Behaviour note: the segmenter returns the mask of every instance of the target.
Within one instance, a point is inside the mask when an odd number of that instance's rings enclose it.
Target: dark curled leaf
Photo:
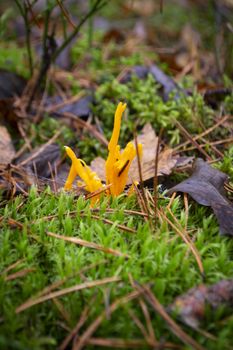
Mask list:
[[[2,69],[0,69],[0,100],[5,99],[7,99],[16,96],[20,96],[22,93],[26,85],[26,80],[22,77],[15,73],[10,72]]]
[[[138,66],[134,66],[134,67],[128,71],[127,72],[120,80],[120,82],[125,84],[126,83],[130,81],[131,79],[132,74],[136,75],[139,79],[144,79],[148,76],[149,70],[149,68],[144,66]]]
[[[210,309],[213,311],[220,307],[225,307],[231,315],[233,311],[233,280],[223,280],[211,286],[201,285],[197,287],[191,289],[186,293],[176,298],[174,302],[170,306],[169,304],[168,310],[172,312],[175,311],[179,317],[182,321],[190,326],[195,328],[199,326],[200,322],[204,320],[206,315],[206,311]]]
[[[91,113],[91,108],[92,104],[94,101],[94,99],[92,95],[87,95],[75,102],[69,104],[62,107],[60,107],[52,114],[58,115],[58,116],[63,114],[64,113],[68,112],[73,114],[79,117],[79,118],[88,119]],[[54,97],[56,98],[51,98],[51,99],[47,101],[47,103],[46,107],[54,106],[58,105],[63,102],[62,98],[58,96]]]
[[[181,90],[178,86],[174,81],[174,80],[167,75],[160,69],[155,65],[152,65],[150,68],[149,73],[154,77],[155,81],[161,85],[163,89],[163,97],[165,101],[167,101],[171,92],[176,91],[175,98],[176,99],[180,98],[179,97],[179,92],[181,92]]]
[[[59,145],[55,144],[51,144],[46,147],[44,151],[40,153],[35,157],[34,158],[34,154],[40,150],[38,149],[37,149],[26,155],[20,159],[17,160],[17,163],[21,163],[25,159],[29,159],[29,161],[24,165],[23,165],[26,170],[27,170],[28,174],[37,176],[40,178],[48,179],[51,175],[51,171],[54,172],[57,166],[61,156],[60,149]]]
[[[172,194],[174,192],[183,192],[187,193],[196,201],[200,204],[206,206],[211,206],[216,216],[220,226],[220,232],[223,234],[233,235],[233,205],[228,200],[225,196],[224,183],[227,181],[228,177],[227,175],[218,170],[213,168],[201,159],[197,159],[194,164],[193,169],[193,173],[188,179],[183,181],[179,184],[171,188],[168,192],[168,194]]]

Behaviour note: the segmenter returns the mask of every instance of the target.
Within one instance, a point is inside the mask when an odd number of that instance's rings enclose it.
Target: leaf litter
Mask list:
[[[28,157],[29,161],[25,163],[24,175],[22,175],[20,166],[9,166],[8,168],[4,167],[4,177],[6,186],[10,183],[14,189],[14,193],[18,193],[17,189],[24,188],[23,183],[30,174],[30,180],[27,186],[38,182],[35,175],[31,180],[31,172],[36,169],[35,174],[44,178],[45,181],[48,185],[48,178],[51,174],[50,168],[47,167],[49,160],[53,162],[52,158],[53,152],[50,155],[49,149],[45,149],[47,153],[39,154],[39,157],[31,158],[38,150],[33,151]],[[148,74],[152,74],[156,81],[161,87],[160,92],[164,100],[167,100],[170,91],[174,93],[175,99],[179,98],[180,92],[185,93],[187,92],[180,89],[173,79],[169,77],[161,70],[156,66],[154,65],[149,67],[141,66],[134,67],[132,70],[132,74],[136,74],[141,79],[146,78]],[[78,348],[88,345],[101,346],[114,346],[125,347],[130,346],[134,347],[139,346],[139,348],[148,345],[152,347],[157,347],[162,348],[167,346],[163,339],[158,343],[148,344],[145,345],[145,340],[138,340],[136,339],[127,341],[127,339],[117,339],[99,338],[89,337],[84,331],[84,337],[81,335],[81,344],[79,343],[80,338],[74,339]],[[223,221],[225,211],[232,214],[232,206],[226,199],[222,183],[221,181],[216,183],[213,181],[211,176],[203,179],[205,179],[204,183],[212,186],[211,190],[215,195],[208,197],[207,204],[203,204],[211,206],[216,213],[224,211],[220,224],[224,229],[228,230],[229,226]],[[158,137],[156,140],[156,135],[152,135],[151,131],[148,126],[147,134],[145,132],[143,141],[139,139],[144,136],[139,134],[138,138],[139,142],[145,144],[145,154],[147,159],[144,159],[142,167],[143,173],[143,180],[154,178],[155,159],[156,149],[158,142]],[[158,174],[159,176],[164,174],[169,175],[174,167],[178,165],[182,157],[179,158],[174,156],[174,151],[171,149],[166,147],[163,149],[159,149],[159,155]],[[85,119],[90,115],[91,111],[88,98],[77,102],[66,106],[61,107],[57,109],[58,114],[73,113]],[[156,300],[151,293],[150,289],[142,286],[143,292],[138,295],[144,294],[144,295],[150,305],[166,319],[173,330],[177,330],[166,315]],[[89,331],[94,333],[96,328],[100,324],[107,314],[106,310],[97,318],[97,322],[90,326]],[[112,304],[112,311],[122,303],[120,302],[126,303],[128,300],[138,296],[130,294]],[[53,298],[61,296],[70,291],[64,290],[54,293],[51,297]],[[134,178],[136,172],[138,177],[138,166],[135,161],[135,166],[132,171],[131,178]],[[187,63],[181,73],[181,74],[186,75],[188,63]],[[76,237],[67,237],[63,240],[76,239]],[[78,243],[88,244],[93,242],[82,241]],[[45,300],[49,300],[49,295],[45,296]],[[102,169],[104,169],[104,165],[102,162]],[[217,197],[217,204],[214,202]],[[99,171],[101,171],[101,166],[99,166]],[[202,191],[202,186],[198,192]],[[148,216],[144,212],[143,216]],[[190,45],[188,39],[188,43],[186,46]],[[55,158],[54,163],[57,159],[56,155]],[[83,287],[92,287],[91,285]],[[143,7],[139,7],[141,12],[142,8]],[[76,291],[75,287],[72,291]],[[219,304],[224,300],[220,298],[221,302]],[[221,213],[218,214],[221,218]],[[2,167],[1,169],[1,176],[2,174]],[[230,292],[232,289],[228,288]],[[182,333],[180,335],[182,339]],[[197,192],[195,195],[198,196]],[[25,161],[21,159],[20,161]],[[20,179],[18,184],[19,177]]]
[[[175,192],[182,192],[187,193],[197,202],[202,205],[206,206],[210,206],[213,210],[217,218],[220,228],[220,233],[233,236],[233,204],[227,199],[224,187],[224,183],[228,181],[228,175],[212,167],[206,162],[200,158],[199,158],[194,162],[192,175],[187,179],[183,181],[177,185],[169,189],[168,194],[172,194]]]
[[[147,123],[143,128],[141,133],[137,137],[138,143],[142,143],[142,156],[140,161],[142,170],[142,177],[143,181],[151,180],[154,176],[155,170],[155,165],[156,153],[158,142],[158,138],[155,133],[155,132],[150,123]],[[158,176],[165,175],[169,175],[175,166],[177,162],[178,157],[173,155],[173,150],[165,145],[164,149],[159,150],[158,161],[158,169],[157,174]],[[105,161],[102,157],[97,157],[91,162],[91,166],[92,170],[96,172],[99,177],[102,181],[105,181]],[[127,184],[129,185],[133,183],[133,181],[140,181],[140,175],[139,175],[137,159],[135,158],[132,163],[130,168],[129,173]]]
[[[174,312],[183,322],[192,327],[195,328],[199,327],[202,321],[206,318],[207,314],[207,310],[211,309],[214,313],[220,306],[224,306],[229,314],[232,314],[233,310],[233,279],[230,280],[222,280],[219,282],[210,286],[202,284],[189,290],[189,291],[175,298],[172,304],[168,306],[169,312]]]

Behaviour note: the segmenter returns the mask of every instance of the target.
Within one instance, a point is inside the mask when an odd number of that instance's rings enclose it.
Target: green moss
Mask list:
[[[167,133],[170,146],[180,142],[181,135],[175,124],[175,120],[181,121],[183,125],[187,128],[190,133],[197,133],[201,132],[203,123],[208,128],[212,123],[213,115],[213,111],[206,106],[201,95],[196,92],[191,96],[180,95],[182,96],[176,100],[172,94],[167,102],[164,102],[159,92],[159,88],[152,76],[148,76],[144,81],[134,76],[131,81],[126,84],[121,84],[115,78],[109,81],[100,85],[95,94],[96,100],[96,105],[93,110],[97,115],[101,115],[102,124],[105,133],[109,138],[112,128],[115,109],[119,101],[124,100],[128,105],[128,112],[122,124],[122,132],[121,141],[125,141],[125,135],[132,137],[133,127],[137,124],[139,128],[149,121],[157,132],[163,127]]]
[[[70,277],[62,288],[82,283],[82,276],[78,272],[92,264],[98,264],[85,274],[89,281],[117,275],[123,279],[121,283],[96,288],[88,289],[59,298],[69,315],[68,327],[74,327],[85,305],[90,304],[94,294],[96,299],[90,315],[92,320],[105,310],[104,295],[109,287],[110,302],[124,295],[131,290],[128,274],[140,283],[152,283],[152,290],[164,305],[170,304],[174,297],[203,281],[192,253],[187,256],[188,249],[185,243],[163,222],[159,222],[155,235],[151,232],[147,223],[141,217],[125,215],[123,210],[138,208],[134,197],[126,199],[123,195],[113,200],[110,207],[116,211],[106,216],[114,222],[113,226],[105,224],[102,220],[92,219],[89,204],[80,197],[77,201],[73,196],[63,193],[54,196],[49,189],[39,195],[34,187],[21,209],[16,209],[21,201],[19,196],[4,208],[0,209],[0,215],[4,215],[4,219],[1,223],[0,248],[0,270],[2,271],[15,262],[24,259],[11,273],[26,268],[34,268],[35,270],[23,277],[10,281],[5,281],[6,272],[0,277],[0,314],[4,319],[0,324],[0,343],[4,348],[35,349],[56,349],[68,332],[61,325],[64,320],[53,301],[46,301],[15,316],[15,308],[53,282],[71,276],[76,272],[76,277]],[[233,247],[232,240],[219,236],[216,222],[209,210],[192,203],[190,207],[190,216],[188,227],[196,237],[195,244],[200,253],[205,271],[206,283],[214,283],[223,278],[233,277],[233,263],[230,257]],[[128,338],[137,336],[138,330],[130,318],[127,309],[133,308],[143,323],[143,316],[138,302],[133,302],[113,314],[109,320],[105,320],[94,336],[116,336]],[[47,231],[84,239],[129,254],[129,259],[107,255],[102,252],[78,246],[46,235]],[[215,350],[225,340],[226,346],[231,340],[232,322],[222,327],[218,322],[206,323],[204,330],[213,332],[217,337],[217,343],[212,342],[195,332],[195,339]],[[159,339],[166,334],[167,341],[178,341],[167,332],[165,323],[159,320],[150,309],[153,324]],[[181,198],[177,198],[172,205],[172,209],[181,225],[184,225],[184,211]],[[135,228],[138,233],[130,234],[122,231],[115,225],[118,223]],[[23,231],[7,223],[10,217],[23,223]],[[105,209],[107,203],[105,199],[100,206],[100,217],[106,217]],[[161,197],[160,205],[168,204],[168,199]],[[53,219],[47,220],[46,215],[56,215]],[[70,215],[70,211],[76,211],[77,215]],[[83,209],[86,216],[79,216]]]
[[[27,65],[27,52],[25,47],[21,47],[19,46],[14,42],[5,43],[0,41],[0,68],[8,70],[19,74],[26,78],[30,77],[29,76],[29,71]]]

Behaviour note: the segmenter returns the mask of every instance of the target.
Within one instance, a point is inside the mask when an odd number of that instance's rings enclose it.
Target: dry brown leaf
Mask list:
[[[143,154],[141,160],[142,175],[143,181],[149,180],[154,177],[155,171],[155,160],[156,150],[158,142],[158,138],[155,133],[155,132],[150,123],[147,123],[142,130],[141,134],[137,137],[138,143],[141,143],[143,147]],[[158,166],[158,175],[170,175],[171,171],[175,166],[177,162],[177,158],[173,157],[173,150],[169,148],[165,148],[159,153]],[[91,167],[98,175],[102,181],[105,181],[105,160],[100,157],[96,157],[91,163]],[[129,172],[128,180],[127,185],[132,184],[133,181],[139,181],[140,179],[138,169],[138,165],[136,157],[132,163]]]
[[[0,124],[0,163],[5,164],[9,164],[14,157],[15,155],[15,150],[12,142],[11,137],[7,130],[5,126],[1,126]]]
[[[199,326],[202,320],[203,322],[207,314],[207,309],[210,309],[212,311],[216,311],[220,307],[226,307],[227,311],[231,313],[233,308],[233,280],[231,279],[229,280],[223,280],[215,284],[208,286],[202,284],[189,290],[189,291],[184,294],[177,297],[171,305],[169,305],[168,310],[170,312],[175,311],[181,320],[185,323],[195,328]]]
[[[177,192],[182,192],[187,193],[198,203],[205,206],[211,206],[216,216],[219,223],[220,229],[221,234],[225,234],[233,236],[233,204],[227,199],[224,187],[224,183],[228,181],[228,175],[212,167],[202,159],[198,158],[195,162],[193,166],[193,171],[191,176],[187,179],[178,184],[170,189],[169,188],[168,195],[174,194],[172,193]]]

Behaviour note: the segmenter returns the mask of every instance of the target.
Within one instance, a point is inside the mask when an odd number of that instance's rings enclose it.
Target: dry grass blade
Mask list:
[[[92,335],[97,329],[106,317],[106,312],[104,311],[95,319],[79,338],[75,344],[74,345],[72,350],[81,350],[86,344]],[[121,298],[118,299],[109,306],[109,310],[111,313],[115,311],[120,305],[128,303],[129,301],[134,299],[138,297],[138,296],[142,293],[138,291],[134,291],[130,293]]]
[[[101,188],[94,192],[92,192],[86,195],[85,197],[86,199],[90,199],[98,195],[107,191],[112,185],[113,184],[109,184],[109,185],[104,186],[104,188]]]
[[[140,187],[142,195],[142,200],[143,206],[145,210],[148,215],[148,219],[149,217],[149,212],[148,205],[145,194],[145,190],[143,185],[142,168],[139,152],[138,145],[137,135],[135,131],[134,136],[136,150],[137,160],[138,170],[140,181]]]
[[[187,234],[184,233],[182,228],[180,229],[170,220],[162,210],[160,210],[159,213],[162,217],[179,235],[184,241],[187,245],[193,254],[196,260],[200,271],[203,277],[204,273],[204,270],[203,265],[200,258],[199,253],[196,248],[194,244],[190,239]],[[177,220],[171,210],[168,207],[168,210],[171,215],[175,221]]]
[[[126,209],[122,211],[124,212],[122,213],[129,215],[127,214],[132,215],[130,214],[135,215],[136,215],[144,217],[145,217],[149,216],[144,212],[134,210],[130,210]],[[117,209],[107,208],[104,210],[108,213],[115,213]],[[98,208],[91,208],[90,210],[93,212],[98,212],[101,210]]]
[[[156,312],[158,312],[160,315],[167,323],[172,332],[184,343],[188,345],[192,348],[196,350],[204,350],[204,348],[199,344],[196,341],[183,331],[183,330],[167,313],[164,308],[160,303],[151,290],[148,286],[140,286],[137,282],[136,286],[137,290],[141,292],[145,298]]]
[[[189,213],[188,198],[187,193],[184,193],[184,198],[185,214],[185,230],[187,230],[188,223]]]
[[[219,145],[226,143],[233,143],[233,137],[231,137],[221,140],[219,140],[211,142],[208,142],[208,145],[212,146]],[[196,147],[191,146],[186,148],[184,149],[186,150],[180,150],[180,151],[178,150],[177,152],[181,152],[194,150]],[[202,148],[206,146],[206,143],[202,143],[204,144],[200,144],[198,145]]]
[[[180,130],[181,132],[186,138],[187,139],[197,148],[195,149],[198,149],[200,153],[201,153],[205,156],[207,160],[211,160],[211,158],[200,146],[189,133],[178,121],[175,121],[175,123]]]
[[[202,133],[193,137],[194,142],[195,141],[202,137],[203,137],[210,133],[222,124],[229,119],[230,115],[225,115],[216,123],[213,126],[206,130]],[[184,147],[190,143],[191,143],[191,141],[187,141],[174,148],[174,151],[178,151],[180,148]]]
[[[24,257],[23,259],[21,259],[12,264],[3,270],[0,274],[4,274],[9,272],[9,271],[13,269],[26,260]]]
[[[43,296],[36,299],[30,299],[21,305],[15,310],[17,314],[35,305],[37,305],[44,302],[45,301],[60,297],[64,295],[66,295],[70,293],[79,291],[87,288],[91,288],[114,282],[118,282],[122,279],[121,278],[116,276],[112,276],[114,277],[104,278],[104,279],[87,282],[70,287],[62,289],[63,290],[56,291]]]
[[[130,309],[128,311],[127,309],[128,313],[129,314],[133,321],[141,332],[145,339],[146,339],[146,343],[149,344],[150,344],[150,341],[148,336],[147,331],[145,327],[136,315],[134,311]]]
[[[62,13],[67,20],[74,29],[76,28],[76,27],[69,15],[68,11],[66,9],[60,0],[56,0],[58,5],[59,5],[60,8]]]
[[[214,146],[216,145],[214,145],[203,137],[200,138],[203,143],[204,141],[204,145],[207,146],[211,147],[213,151],[214,153],[215,151],[215,154],[221,158],[225,157],[223,156],[225,155]],[[200,144],[199,146],[201,147]]]
[[[180,349],[180,346],[170,343],[163,343],[156,345],[152,345],[147,344],[145,340],[141,339],[136,339],[128,340],[130,339],[110,338],[93,338],[95,337],[88,339],[86,343],[87,345],[91,345],[103,347],[122,349],[130,349],[128,348],[137,349],[145,349],[149,347],[150,347],[155,350],[156,349],[160,350],[165,349]]]
[[[71,319],[70,315],[66,309],[65,308],[61,301],[56,298],[55,299],[54,297],[53,302],[56,306],[61,315],[68,325],[69,324],[71,323]]]
[[[169,209],[170,209],[171,206],[176,196],[176,192],[174,192],[170,198],[169,202],[166,208]]]
[[[64,278],[53,283],[49,285],[42,290],[34,297],[29,299],[28,302],[31,301],[35,300],[35,298],[38,298],[47,294],[51,293],[51,292],[59,287],[60,287],[69,280],[86,272],[93,268],[95,268],[99,265],[107,262],[106,260],[102,260],[97,263],[93,263],[85,267],[80,270],[69,275]]]
[[[130,233],[136,233],[136,230],[133,229],[121,224],[116,224],[116,228],[117,227],[122,230]],[[106,219],[96,215],[91,215],[92,218],[95,219],[103,221],[105,223],[112,225],[114,224],[114,222],[108,219]],[[87,216],[87,214],[80,214],[83,216]]]
[[[155,336],[151,320],[149,312],[147,306],[141,297],[139,297],[139,303],[140,305],[145,318],[148,332],[148,343],[151,344],[158,344],[158,342]],[[132,287],[135,288],[135,282],[131,274],[129,274],[129,280]]]
[[[146,322],[149,335],[149,340],[151,344],[153,344],[158,343],[157,339],[156,339],[152,325],[152,324],[149,312],[147,307],[144,301],[140,297],[139,302],[144,315]]]
[[[81,314],[80,318],[77,323],[75,327],[74,327],[58,348],[58,350],[65,350],[73,338],[75,336],[86,321],[87,320],[90,309],[90,307],[89,305],[85,307]]]
[[[102,134],[92,125],[78,117],[74,114],[69,112],[64,112],[63,115],[68,118],[69,118],[74,121],[74,122],[78,128],[83,128],[87,130],[100,142],[105,146],[107,147],[108,146],[108,142],[104,136],[103,134]]]
[[[143,211],[142,212],[133,210],[123,210],[124,214],[136,215],[141,216],[147,218],[148,216],[148,214]],[[43,217],[43,221],[46,220],[50,220],[55,218],[58,217],[59,214],[53,214],[51,215],[45,216]],[[106,213],[114,213],[116,210],[117,209],[107,208],[105,210]],[[90,208],[90,211],[93,212],[99,212],[102,210],[98,208]],[[77,215],[77,211],[70,211],[69,214],[72,217]],[[83,210],[78,213],[81,215],[85,214],[85,211]],[[39,219],[36,220],[31,222],[30,224],[35,224]],[[62,215],[67,215],[67,212],[66,212]],[[102,220],[101,216],[100,219]],[[0,219],[1,221],[1,217]],[[3,220],[3,217],[2,218]]]
[[[106,253],[111,254],[116,256],[129,257],[127,254],[124,254],[119,251],[104,247],[93,242],[91,242],[74,237],[70,237],[62,235],[59,235],[52,232],[46,232],[47,235],[52,237],[56,238],[69,242],[79,245],[89,248],[94,249],[105,252]]]
[[[27,275],[27,274],[32,272],[36,270],[35,268],[26,268],[24,269],[23,269],[15,273],[13,273],[5,277],[5,281],[8,281],[23,277]]]
[[[26,164],[34,159],[43,152],[44,152],[45,149],[55,141],[62,132],[63,130],[63,128],[59,129],[50,140],[42,146],[34,153],[17,165],[20,166],[26,165]]]
[[[156,225],[157,218],[157,214],[158,196],[157,190],[158,182],[158,167],[159,155],[159,151],[161,140],[163,129],[160,129],[159,135],[158,138],[157,146],[155,154],[155,166],[154,183],[154,213],[155,225]]]

